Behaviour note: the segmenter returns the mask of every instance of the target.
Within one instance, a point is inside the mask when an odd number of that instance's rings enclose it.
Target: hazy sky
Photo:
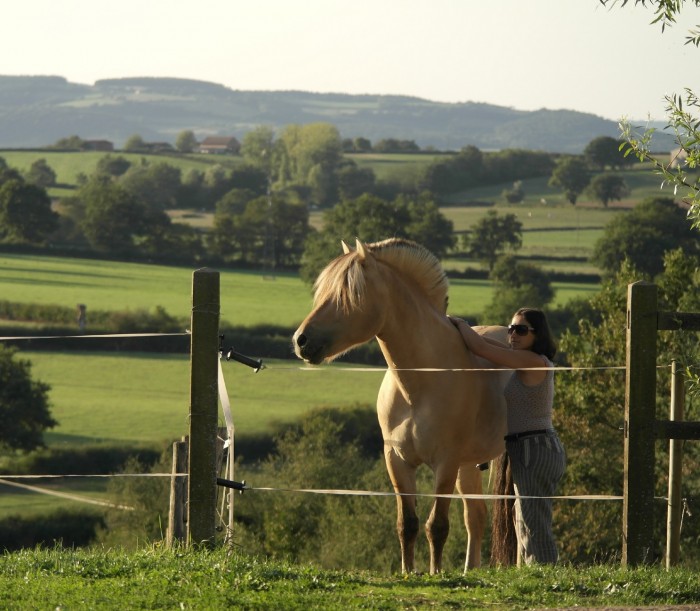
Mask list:
[[[411,95],[444,102],[483,102],[525,110],[564,108],[594,113],[609,119],[666,119],[664,95],[683,92],[687,86],[700,93],[700,49],[684,44],[687,31],[700,22],[700,10],[688,3],[677,25],[662,34],[660,25],[650,25],[654,11],[631,5],[608,9],[593,0],[265,0],[11,0],[3,5],[0,26],[0,75],[59,75],[72,82],[90,84],[99,79],[138,76],[182,77],[209,81],[242,90],[299,90],[325,92]]]

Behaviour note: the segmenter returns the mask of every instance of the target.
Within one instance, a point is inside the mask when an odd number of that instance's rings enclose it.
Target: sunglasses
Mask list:
[[[512,324],[507,327],[507,331],[508,335],[512,334],[514,332],[519,336],[526,336],[529,331],[535,331],[535,329],[525,324],[516,324],[514,325]]]

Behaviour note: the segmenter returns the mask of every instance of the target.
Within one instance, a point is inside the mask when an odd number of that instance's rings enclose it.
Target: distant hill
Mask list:
[[[191,128],[199,138],[209,135],[233,135],[240,139],[248,131],[260,125],[276,127],[323,121],[335,124],[344,138],[364,137],[374,142],[387,138],[415,141],[421,148],[432,147],[439,150],[457,150],[471,144],[483,150],[514,148],[560,152],[580,153],[592,138],[603,135],[619,137],[617,123],[591,114],[567,110],[522,111],[483,103],[441,103],[408,96],[325,94],[296,91],[240,91],[204,81],[167,78],[131,78],[100,80],[93,85],[74,84],[59,76],[0,76],[0,148],[44,147],[68,136],[77,135],[84,139],[108,139],[120,148],[131,135],[138,134],[145,140],[174,142],[179,132]]]

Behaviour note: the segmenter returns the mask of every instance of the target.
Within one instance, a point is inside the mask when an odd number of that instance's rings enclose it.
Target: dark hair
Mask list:
[[[515,311],[515,316],[520,315],[524,317],[527,322],[534,330],[535,338],[531,350],[539,354],[541,354],[552,360],[556,353],[557,348],[544,312],[540,309],[525,307]]]

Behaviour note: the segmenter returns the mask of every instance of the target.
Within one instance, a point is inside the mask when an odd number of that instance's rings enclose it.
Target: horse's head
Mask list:
[[[380,273],[376,259],[369,248],[357,239],[355,251],[343,243],[344,254],[331,261],[318,277],[315,284],[314,307],[293,335],[295,354],[308,363],[315,364],[332,360],[353,347],[363,344],[375,336],[383,323],[383,305],[386,301],[382,298],[383,284],[378,281]]]

